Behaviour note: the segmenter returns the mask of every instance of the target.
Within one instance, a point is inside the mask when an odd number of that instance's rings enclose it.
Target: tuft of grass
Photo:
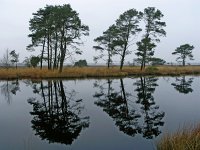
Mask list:
[[[18,79],[25,78],[37,79],[52,78],[78,78],[99,77],[122,77],[134,75],[193,75],[200,74],[200,66],[189,66],[185,67],[171,66],[159,66],[153,67],[149,66],[144,70],[140,70],[140,67],[134,66],[135,67],[130,67],[126,66],[121,70],[117,67],[112,67],[108,69],[107,67],[66,67],[64,68],[62,73],[59,73],[58,70],[49,70],[46,68],[42,69],[42,70],[38,68],[28,68],[24,67],[16,69],[15,68],[5,69],[0,69],[0,79],[13,79],[20,78]]]
[[[157,145],[157,150],[200,150],[200,124],[196,126],[184,127],[176,132],[172,134],[165,134],[156,145]]]

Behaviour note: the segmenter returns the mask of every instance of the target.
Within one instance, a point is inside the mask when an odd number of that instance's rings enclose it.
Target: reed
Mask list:
[[[117,67],[112,67],[109,69],[105,67],[81,67],[83,68],[75,67],[68,67],[64,68],[62,73],[59,73],[58,70],[49,70],[46,68],[42,69],[42,70],[38,68],[26,68],[24,67],[16,69],[14,68],[4,69],[0,69],[0,79],[5,79],[26,78],[37,78],[35,79],[42,78],[40,79],[47,78],[76,78],[97,77],[122,77],[134,75],[185,75],[183,74],[191,75],[200,74],[200,66],[189,66],[185,67],[169,66],[160,66],[154,67],[150,66],[143,70],[141,72],[140,67],[125,67],[121,70]]]
[[[200,150],[200,125],[195,126],[185,127],[184,127],[176,132],[172,134],[165,134],[156,145],[157,145],[157,150]]]

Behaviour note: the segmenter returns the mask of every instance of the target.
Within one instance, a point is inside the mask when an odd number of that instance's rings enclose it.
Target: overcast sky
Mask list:
[[[97,0],[29,0],[0,0],[0,58],[2,58],[4,53],[6,49],[12,50],[14,49],[20,53],[20,61],[24,60],[25,56],[30,56],[32,53],[26,51],[26,46],[32,41],[26,36],[30,33],[29,28],[29,21],[32,17],[32,13],[36,12],[39,8],[43,8],[46,5],[54,5],[71,4],[72,8],[78,12],[81,19],[83,23],[89,26],[90,30],[90,36],[84,39],[85,43],[84,46],[80,47],[84,52],[82,56],[76,57],[76,59],[84,59],[86,58],[89,63],[93,62],[93,56],[95,55],[95,51],[91,48],[94,44],[93,39],[101,35],[110,25],[114,24],[116,19],[125,11],[129,9],[134,8],[142,12],[144,8],[151,6],[161,10],[164,15],[163,21],[165,21],[167,25],[166,29],[167,35],[165,38],[161,38],[161,42],[158,45],[155,51],[155,57],[159,57],[164,59],[169,62],[173,61],[174,63],[176,56],[171,55],[175,48],[183,44],[188,43],[196,46],[193,52],[195,60],[194,62],[200,62],[200,0]],[[133,61],[131,60],[137,57],[133,54],[129,56],[127,61]]]

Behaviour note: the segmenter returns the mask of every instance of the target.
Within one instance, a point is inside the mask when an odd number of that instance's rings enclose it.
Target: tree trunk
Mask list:
[[[53,51],[52,53],[53,49],[52,51],[52,45],[51,36],[50,38],[50,59],[49,57],[50,61],[50,64],[49,69],[52,69],[52,60],[53,54],[52,56]]]
[[[140,70],[143,70],[143,61],[142,59],[141,66]]]
[[[145,42],[145,46],[143,59],[143,69],[145,69],[146,63],[146,59],[147,47]],[[148,39],[148,36],[147,37]]]
[[[107,67],[109,70],[110,67],[110,63],[108,62]]]
[[[125,45],[125,47],[123,51],[122,57],[121,57],[120,70],[122,70],[124,63],[125,56],[126,48],[127,45]]]
[[[63,69],[63,67],[64,59],[62,55],[61,54],[60,64],[59,73],[61,73]]]
[[[55,48],[55,52],[54,56],[55,54],[54,59],[53,69],[57,69],[57,64],[56,66],[57,62],[57,51],[58,43],[57,45],[58,41],[58,36],[56,31],[56,39]]]
[[[66,49],[66,41],[64,40],[65,34],[64,30],[65,32],[64,26],[61,32],[62,37],[61,35],[60,48],[60,64],[59,73],[61,73],[63,69],[63,65],[65,57]],[[63,46],[63,42],[65,42],[64,44],[64,48]]]
[[[110,68],[110,63],[111,61],[110,54],[108,54],[108,62],[107,67]]]
[[[124,46],[124,48],[122,54],[120,66],[120,70],[122,70],[124,63],[125,56],[127,48],[128,42],[128,38],[127,36],[127,40]],[[128,32],[129,33],[129,29]],[[128,34],[128,35],[129,35],[130,34]]]
[[[185,66],[185,59],[183,59],[183,63],[182,61],[183,66]]]
[[[56,65],[57,70],[58,69],[60,60],[60,52],[58,55],[58,59]]]
[[[64,47],[61,51],[60,65],[59,73],[61,73],[63,69],[64,59],[65,61],[66,49],[66,41],[64,44]]]
[[[42,69],[42,68],[43,64],[42,66],[44,52],[45,44],[45,38],[44,36],[43,45],[40,61],[40,69]]]
[[[48,64],[48,69],[50,69],[50,39],[49,34],[48,32],[47,43],[47,56],[48,54],[47,58]]]
[[[120,66],[120,70],[122,70],[124,63],[124,57],[123,55],[121,61]]]

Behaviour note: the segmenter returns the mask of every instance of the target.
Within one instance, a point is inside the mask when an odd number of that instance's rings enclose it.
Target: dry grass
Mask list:
[[[174,75],[189,74],[193,75],[196,74],[200,74],[200,66],[188,66],[184,67],[178,66],[179,67],[167,66],[159,66],[161,67],[157,67],[159,68],[159,72],[163,74],[161,75]]]
[[[157,150],[200,150],[200,125],[196,126],[184,127],[183,128],[178,130],[176,133],[172,134],[168,134],[164,135],[164,136],[157,144]]]
[[[102,67],[97,68],[89,67],[82,68],[72,67],[67,67],[69,68],[65,68],[62,73],[59,73],[58,70],[52,70],[35,68],[23,68],[13,69],[15,68],[7,69],[0,69],[0,79],[5,79],[24,78],[37,78],[35,79],[42,78],[76,78],[95,77],[112,77],[127,76],[128,74],[127,72],[121,71],[117,68],[109,69]]]
[[[37,78],[35,79],[42,78],[76,78],[97,77],[121,77],[133,75],[177,75],[188,74],[192,75],[196,74],[200,74],[200,66],[177,67],[165,66],[160,66],[158,67],[148,67],[144,70],[142,71],[141,72],[140,67],[124,67],[122,71],[117,67],[113,67],[109,69],[105,67],[85,67],[81,68],[75,67],[68,67],[64,68],[63,72],[59,73],[57,70],[53,71],[47,69],[43,69],[41,70],[38,68],[20,68],[16,69],[12,68],[8,69],[0,69],[0,79],[4,79],[25,78]]]

